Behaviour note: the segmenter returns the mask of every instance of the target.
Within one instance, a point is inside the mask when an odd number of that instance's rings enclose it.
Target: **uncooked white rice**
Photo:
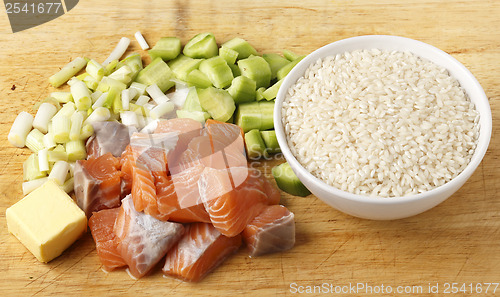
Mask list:
[[[289,89],[282,107],[285,132],[291,152],[308,171],[331,186],[356,194],[386,197],[404,196],[424,192],[444,184],[458,175],[468,165],[476,147],[479,131],[479,115],[456,79],[452,78],[444,68],[408,52],[388,51],[373,49],[349,52],[320,59],[306,70],[305,74]]]

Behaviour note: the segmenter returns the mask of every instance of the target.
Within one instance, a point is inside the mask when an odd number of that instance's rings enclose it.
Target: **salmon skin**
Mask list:
[[[295,231],[294,214],[290,212],[287,208],[281,205],[273,205],[267,207],[248,224],[242,232],[243,238],[248,248],[250,256],[258,256],[271,253],[283,251],[290,249],[295,245]]]
[[[127,266],[117,249],[118,244],[116,236],[113,230],[115,222],[121,208],[114,208],[112,209],[107,209],[96,212],[93,213],[88,222],[89,227],[96,246],[97,254],[103,266],[104,270],[111,271],[120,267]]]
[[[86,213],[87,217],[91,216],[92,212],[104,209],[115,208],[120,206],[121,194],[121,173],[118,169],[120,168],[120,161],[110,153],[108,153],[95,159],[83,160],[77,160],[74,172],[74,188],[77,205]]]
[[[184,228],[182,224],[158,220],[149,215],[137,211],[134,206],[132,198],[129,195],[122,200],[122,204],[114,225],[113,231],[115,234],[118,242],[117,249],[124,260],[127,263],[130,274],[136,278],[140,278],[147,274],[165,255],[170,248],[178,241],[184,232]]]
[[[165,275],[173,276],[187,281],[196,282],[201,280],[211,271],[221,264],[228,256],[237,251],[242,242],[241,235],[230,238],[223,235],[210,224],[202,223],[195,223],[189,225],[186,232],[176,245],[168,252],[165,264],[162,270]]]

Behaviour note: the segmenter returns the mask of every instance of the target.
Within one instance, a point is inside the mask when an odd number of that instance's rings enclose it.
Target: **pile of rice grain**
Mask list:
[[[475,150],[479,133],[479,115],[456,79],[452,78],[444,68],[408,52],[388,51],[373,49],[349,52],[320,59],[306,70],[305,74],[289,90],[283,102],[283,122],[288,144],[293,154],[304,168],[328,184],[342,190],[357,194],[386,197],[404,196],[420,193],[442,185],[454,178],[467,166]]]

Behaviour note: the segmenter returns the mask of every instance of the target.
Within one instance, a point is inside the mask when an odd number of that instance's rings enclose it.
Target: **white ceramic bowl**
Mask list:
[[[278,142],[287,161],[297,176],[312,193],[329,205],[343,212],[357,217],[378,220],[388,220],[404,218],[421,213],[437,205],[445,200],[458,190],[467,180],[471,176],[482,160],[490,142],[492,126],[492,117],[488,100],[481,86],[472,74],[459,62],[448,54],[441,50],[425,43],[404,37],[380,35],[370,35],[350,38],[334,42],[318,49],[306,57],[294,67],[284,80],[277,95],[274,113],[274,124]],[[475,105],[480,114],[480,133],[476,150],[468,166],[456,177],[447,183],[432,190],[411,196],[387,198],[379,197],[371,197],[353,194],[328,185],[304,169],[292,154],[287,144],[282,122],[282,106],[285,95],[290,87],[303,75],[310,64],[314,63],[320,58],[355,50],[373,48],[386,50],[409,51],[419,56],[427,59],[447,69],[451,75],[457,79]]]

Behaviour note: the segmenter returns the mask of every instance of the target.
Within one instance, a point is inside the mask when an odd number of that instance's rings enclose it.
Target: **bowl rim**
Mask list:
[[[279,90],[275,101],[274,114],[274,126],[278,142],[285,158],[298,177],[302,177],[313,183],[323,191],[344,199],[365,203],[380,204],[401,204],[445,194],[451,189],[458,188],[465,183],[480,164],[489,146],[492,130],[492,119],[491,110],[488,99],[482,87],[472,73],[460,62],[444,51],[429,44],[420,41],[405,37],[390,35],[363,35],[339,40],[320,47],[308,55],[297,64],[284,79],[282,86]],[[338,47],[351,47],[360,43],[365,42],[377,44],[400,43],[406,44],[405,49],[418,56],[412,49],[417,47],[436,56],[454,66],[456,72],[461,72],[473,84],[468,88],[462,87],[468,94],[470,89],[476,89],[477,94],[473,101],[475,105],[484,105],[483,113],[476,107],[481,116],[478,142],[474,153],[469,163],[463,171],[453,179],[442,185],[428,191],[408,196],[384,197],[355,194],[334,187],[314,176],[300,164],[290,150],[287,143],[282,122],[282,106],[285,95],[291,85],[297,81],[303,74],[308,65],[316,62],[319,58],[329,56],[324,54]],[[433,62],[443,67],[448,68],[438,63]]]

